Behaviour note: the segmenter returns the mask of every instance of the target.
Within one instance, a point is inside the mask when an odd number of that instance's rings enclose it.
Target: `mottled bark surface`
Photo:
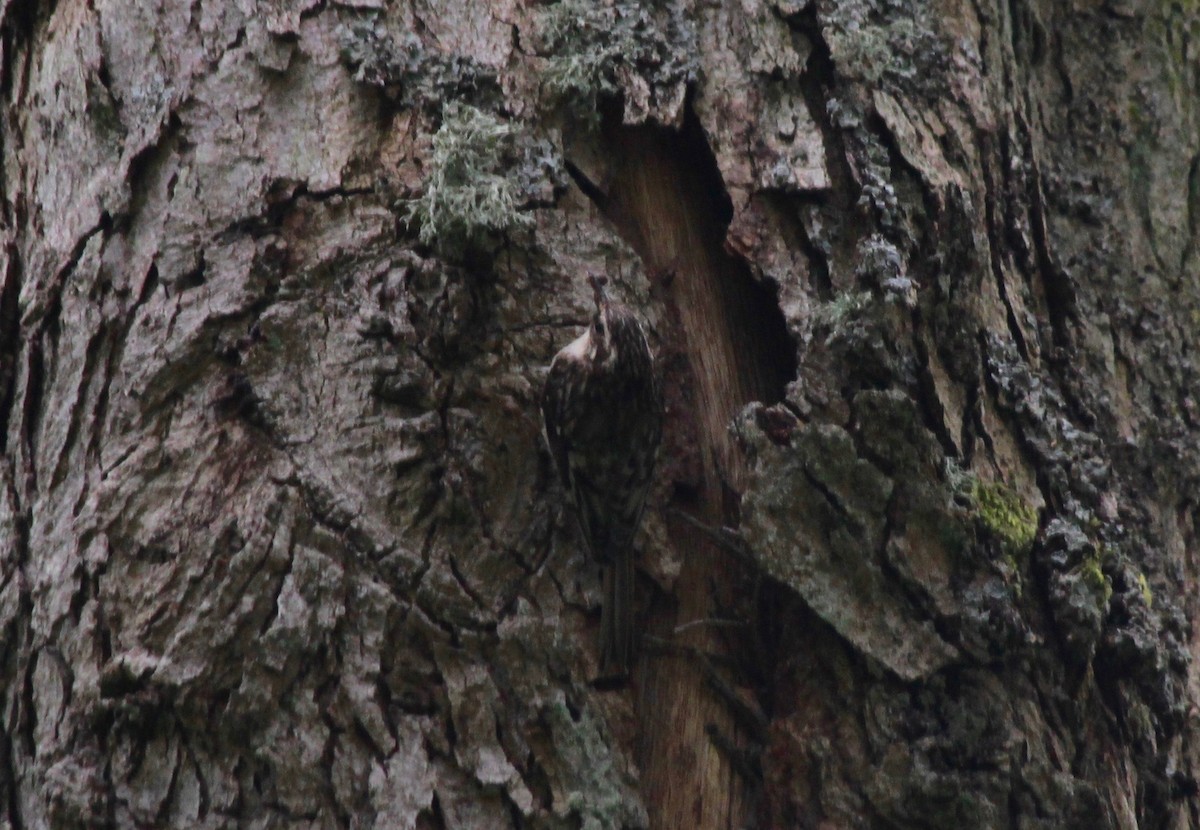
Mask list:
[[[14,828],[135,827],[619,828],[836,827],[1198,828],[1196,487],[1200,482],[1195,350],[1200,314],[1200,14],[1189,4],[823,0],[530,4],[511,2],[0,0],[0,824]],[[668,388],[667,433],[640,547],[641,658],[628,689],[594,689],[599,585],[541,441],[536,399],[548,360],[588,317],[586,271],[603,271],[650,325]]]

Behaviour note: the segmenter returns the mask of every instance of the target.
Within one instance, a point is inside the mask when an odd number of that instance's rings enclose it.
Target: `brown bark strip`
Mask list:
[[[699,126],[690,118],[681,132],[649,127],[612,129],[608,140],[616,159],[605,210],[659,281],[678,330],[661,334],[685,355],[695,393],[692,412],[668,412],[668,424],[689,421],[696,425],[701,483],[695,493],[676,492],[677,505],[710,525],[736,524],[736,496],[743,482],[744,463],[728,432],[730,420],[747,402],[780,399],[793,367],[793,349],[777,307],[763,287],[752,282],[745,265],[724,250],[728,202]],[[651,655],[643,664],[640,688],[641,756],[644,792],[654,827],[724,828],[738,825],[747,808],[747,791],[709,733],[733,736],[740,730],[726,703],[714,695],[692,653],[727,654],[730,642],[717,625],[687,623],[717,619],[739,599],[730,593],[736,579],[728,556],[688,522],[671,522],[671,543],[684,561],[671,606],[655,610],[650,633],[682,648],[667,655]],[[686,397],[668,392],[669,400],[680,401]]]

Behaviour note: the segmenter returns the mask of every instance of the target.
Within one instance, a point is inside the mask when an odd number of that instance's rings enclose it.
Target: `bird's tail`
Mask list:
[[[628,678],[632,666],[634,631],[634,557],[632,547],[627,545],[604,567],[604,602],[602,610],[600,643],[601,669],[601,679],[608,681],[618,681]]]

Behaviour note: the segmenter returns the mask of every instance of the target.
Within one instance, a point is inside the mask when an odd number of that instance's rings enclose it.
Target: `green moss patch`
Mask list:
[[[999,482],[987,483],[976,480],[973,484],[970,495],[977,514],[987,528],[1002,541],[1006,553],[1013,556],[1028,554],[1038,531],[1038,511],[1007,486]]]

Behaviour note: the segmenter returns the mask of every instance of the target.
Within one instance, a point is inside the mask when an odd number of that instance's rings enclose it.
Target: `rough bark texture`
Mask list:
[[[1197,487],[1200,483],[1195,333],[1200,324],[1200,13],[1192,3],[888,0],[586,2],[0,0],[0,825],[16,828],[135,827],[621,828],[626,827],[1197,828]],[[653,328],[668,391],[667,436],[643,536],[637,607],[647,636],[629,689],[594,690],[598,584],[541,441],[536,398],[548,359],[587,319],[587,270],[604,271]]]

